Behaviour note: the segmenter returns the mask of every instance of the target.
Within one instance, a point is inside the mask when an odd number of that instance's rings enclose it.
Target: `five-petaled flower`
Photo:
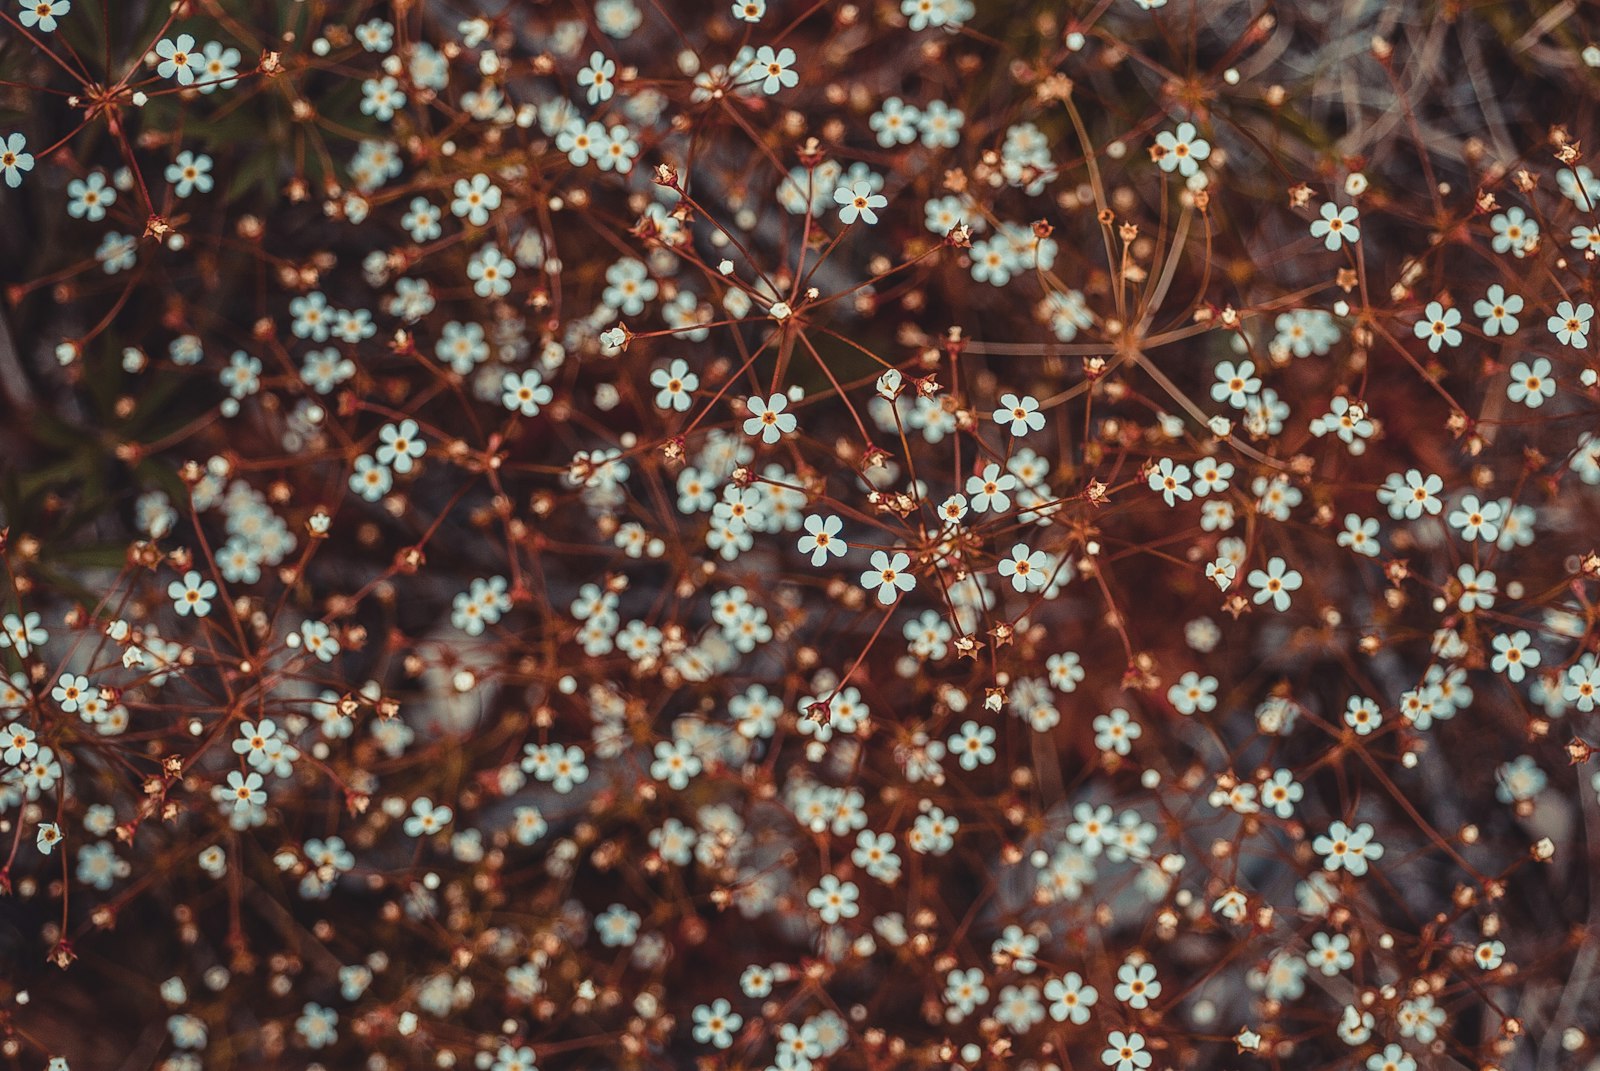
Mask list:
[[[754,437],[759,436],[763,443],[772,444],[778,442],[782,436],[793,433],[797,427],[797,417],[788,410],[789,398],[783,393],[773,393],[764,400],[757,395],[746,399],[746,407],[750,414],[743,424],[745,434]]]
[[[206,617],[211,609],[211,600],[217,595],[218,589],[214,582],[202,578],[201,573],[189,570],[181,580],[174,580],[168,587],[168,595],[173,601],[176,612],[180,615],[192,615],[198,618]]]
[[[834,874],[824,874],[816,887],[807,894],[807,902],[819,915],[824,923],[833,924],[841,920],[855,917],[859,911],[857,900],[859,893],[856,885],[852,882],[843,882]]]
[[[1491,642],[1495,653],[1490,662],[1491,669],[1499,673],[1504,673],[1511,682],[1519,682],[1523,680],[1528,670],[1539,667],[1541,660],[1540,652],[1531,646],[1532,639],[1530,633],[1524,629],[1510,633],[1496,635]]]
[[[1107,1036],[1106,1047],[1101,1055],[1102,1063],[1114,1071],[1140,1071],[1151,1066],[1154,1057],[1146,1048],[1146,1042],[1142,1034],[1135,1032],[1112,1031]]]
[[[793,49],[786,47],[775,50],[770,46],[763,45],[757,51],[752,68],[756,77],[760,79],[760,88],[764,94],[772,95],[785,88],[791,88],[798,84],[799,76],[792,68],[797,59]]]
[[[1326,834],[1316,837],[1313,842],[1313,850],[1323,858],[1324,868],[1329,871],[1343,869],[1356,877],[1367,873],[1369,863],[1383,857],[1384,847],[1374,839],[1374,827],[1364,822],[1352,829],[1342,821],[1334,821]]]
[[[553,389],[545,383],[539,370],[529,368],[519,373],[506,373],[502,381],[502,401],[506,408],[525,416],[534,416],[553,399]]]
[[[1003,472],[998,464],[988,463],[980,474],[967,477],[966,490],[972,510],[979,513],[990,512],[1002,513],[1010,509],[1011,501],[1008,493],[1017,487],[1017,478],[1008,472]]]
[[[1193,176],[1198,170],[1200,162],[1208,158],[1211,152],[1210,143],[1199,137],[1194,123],[1184,122],[1178,125],[1174,131],[1164,131],[1157,135],[1156,144],[1151,153],[1161,170],[1169,172],[1176,170],[1183,177]]]
[[[34,156],[26,151],[27,141],[22,133],[13,133],[0,140],[0,173],[8,187],[15,188],[21,184],[22,173],[33,170],[34,165]]]
[[[1482,328],[1486,336],[1493,337],[1499,335],[1509,336],[1517,332],[1520,323],[1515,315],[1524,309],[1524,299],[1519,295],[1507,293],[1501,284],[1493,284],[1486,289],[1485,297],[1474,304],[1474,313],[1483,321]]]
[[[1587,343],[1587,335],[1594,312],[1594,306],[1586,301],[1575,305],[1570,301],[1564,300],[1557,305],[1555,313],[1547,319],[1547,328],[1561,343],[1577,348],[1583,348]]]
[[[610,99],[614,92],[614,76],[616,72],[616,63],[598,51],[592,51],[588,66],[580,70],[577,76],[579,86],[585,88],[587,102],[591,105],[597,105]]]
[[[1016,592],[1027,592],[1043,588],[1048,581],[1049,563],[1048,555],[1043,550],[1032,550],[1025,544],[1020,542],[1013,545],[1010,555],[999,562],[998,571],[1001,577],[1010,579]]]
[[[699,387],[699,376],[690,370],[687,362],[681,358],[676,358],[667,367],[653,369],[649,382],[657,389],[655,404],[658,408],[680,412],[686,412],[691,405],[693,392]]]
[[[1290,608],[1291,594],[1302,586],[1302,576],[1297,570],[1291,569],[1283,558],[1275,556],[1268,561],[1266,570],[1254,569],[1246,577],[1248,584],[1257,589],[1252,601],[1258,605],[1271,602],[1275,610],[1281,612]]]
[[[1169,458],[1162,458],[1150,469],[1147,479],[1150,488],[1160,493],[1166,505],[1170,507],[1176,505],[1178,501],[1189,501],[1194,495],[1188,484],[1191,474],[1188,466],[1180,463],[1176,464]]]
[[[1331,202],[1325,202],[1320,207],[1320,218],[1312,222],[1309,229],[1312,236],[1323,239],[1326,248],[1330,251],[1337,251],[1345,242],[1354,243],[1360,239],[1360,229],[1355,225],[1359,215],[1358,210],[1353,206],[1338,207]]]
[[[730,1002],[724,998],[718,998],[708,1005],[700,1005],[693,1010],[693,1036],[696,1041],[703,1044],[711,1044],[714,1048],[727,1049],[732,1043],[734,1034],[743,1025],[743,1017],[732,1010]]]
[[[391,466],[395,472],[403,475],[411,472],[417,459],[421,458],[426,451],[426,443],[419,437],[419,426],[415,420],[408,418],[386,425],[379,431],[380,444],[373,454],[379,463]]]
[[[429,797],[423,795],[412,802],[411,815],[404,821],[404,831],[406,835],[415,838],[425,837],[439,832],[453,820],[454,814],[452,807],[441,805],[435,805]]]
[[[1426,340],[1430,351],[1437,353],[1444,346],[1458,346],[1463,336],[1458,327],[1463,317],[1457,308],[1446,308],[1438,301],[1432,301],[1425,307],[1422,318],[1414,324],[1414,333],[1417,338]]]
[[[908,571],[912,562],[909,555],[903,552],[895,552],[892,559],[887,551],[880,550],[873,552],[869,560],[870,568],[861,574],[861,587],[869,591],[876,590],[878,601],[885,606],[893,604],[900,594],[911,591],[915,586],[916,580]]]
[[[849,546],[839,535],[842,528],[842,520],[836,516],[808,515],[804,521],[805,534],[800,537],[797,548],[804,554],[809,554],[814,567],[821,567],[833,556],[843,557]]]
[[[993,418],[996,424],[1006,426],[1011,434],[1019,437],[1044,428],[1046,422],[1044,414],[1040,412],[1038,400],[1031,396],[1019,396],[1013,393],[1002,394],[999,407],[994,411]]]
[[[18,0],[22,9],[18,14],[18,21],[24,28],[35,28],[44,33],[53,32],[57,27],[57,20],[71,10],[71,0]]]
[[[156,43],[154,52],[160,61],[157,67],[157,75],[163,78],[174,78],[179,84],[187,86],[195,81],[196,58],[194,52],[196,41],[190,34],[181,33],[175,39],[164,38]]]
[[[124,496],[65,486],[27,494],[1,551],[14,583],[0,614],[0,804],[47,855],[66,834],[74,859],[29,895],[106,888],[154,845],[126,804],[183,809],[159,861],[327,905],[347,948],[370,934],[338,906],[377,894],[424,959],[541,880],[562,887],[549,941],[492,920],[470,966],[416,963],[361,1004],[379,960],[338,971],[348,1017],[295,997],[274,1025],[306,1049],[353,1045],[404,980],[404,1035],[449,1011],[467,1022],[568,998],[602,1018],[628,1008],[664,1052],[695,1042],[791,1071],[838,1062],[855,1042],[967,1066],[1011,1055],[1135,1071],[1194,1055],[1161,997],[1189,1004],[1181,930],[1198,926],[1215,940],[1217,980],[1261,997],[1218,1007],[1204,1037],[1267,1056],[1284,1037],[1319,1053],[1311,974],[1395,977],[1396,998],[1323,1019],[1372,1071],[1416,1071],[1379,1028],[1426,1047],[1443,1035],[1446,1011],[1397,965],[1416,928],[1355,881],[1391,847],[1422,922],[1457,880],[1380,776],[1392,762],[1407,793],[1448,782],[1472,808],[1527,813],[1588,784],[1545,775],[1561,745],[1538,732],[1505,755],[1437,726],[1487,700],[1578,725],[1600,705],[1600,665],[1586,632],[1584,493],[1600,484],[1600,437],[1582,425],[1600,378],[1585,356],[1600,231],[1588,217],[1600,180],[1573,159],[1516,208],[1435,183],[1423,193],[1459,224],[1426,236],[1389,160],[1382,197],[1316,204],[1308,184],[1254,213],[1250,177],[1308,161],[1295,124],[1259,140],[1229,112],[1257,95],[1196,89],[1228,151],[1143,107],[1096,109],[1092,143],[1074,147],[1074,82],[1054,74],[982,85],[988,29],[1011,17],[968,0],[900,0],[866,18],[762,24],[770,0],[722,1],[705,42],[661,56],[657,4],[597,0],[582,20],[535,20],[536,56],[502,21],[305,23],[241,75],[239,49],[177,33],[108,50],[137,68],[106,106],[146,119],[128,160],[49,145],[58,183],[28,204],[97,226],[44,227],[74,248],[36,280],[66,391],[108,389]],[[266,170],[219,132],[251,119],[203,94],[286,71],[330,92],[293,103],[314,138]],[[96,499],[128,504],[129,566],[91,600],[66,589],[73,547],[53,545]],[[758,923],[728,974],[675,989],[699,932],[696,889]],[[4,0],[28,42],[74,62],[22,66],[75,82],[80,38],[100,34],[68,0]],[[501,1040],[443,1040],[488,1071],[530,1071],[572,1018],[537,1015]],[[252,271],[247,300],[212,308],[151,288],[187,261],[203,275]],[[1059,28],[1064,51],[1145,60],[1133,18]],[[850,1004],[897,955],[940,964],[902,1002]],[[881,45],[909,26],[908,57],[949,59],[960,85],[875,71]],[[1119,924],[1064,959],[1053,923],[1114,906]],[[966,870],[999,866],[1013,911],[965,910]],[[21,132],[0,139],[0,180],[15,188],[36,165]],[[173,1044],[199,1051],[206,1031],[171,981]],[[1319,282],[1281,263],[1315,244],[1348,254]],[[1497,971],[1507,949],[1484,933],[1445,951]],[[1340,673],[1310,681],[1292,657],[1332,643]],[[1518,963],[1562,970],[1560,949],[1516,935]],[[1084,753],[1065,788],[1038,757],[1065,743]],[[140,384],[192,382],[152,417]],[[1257,856],[1293,872],[1263,885],[1235,864]],[[142,315],[177,337],[115,337]],[[1459,757],[1480,759],[1494,777],[1452,777]],[[1520,321],[1537,312],[1549,327],[1530,347]],[[1471,852],[1488,864],[1508,841],[1487,836]],[[1157,172],[1127,152],[1150,133]],[[1167,47],[1183,23],[1144,20]],[[1373,488],[1388,517],[1353,512]],[[1382,921],[1396,949],[1357,936]],[[278,882],[251,858],[272,843]],[[1450,1016],[1474,994],[1446,986]],[[655,185],[627,177],[643,153]]]
[[[836,188],[833,195],[835,201],[839,206],[839,219],[846,224],[854,223],[858,218],[867,225],[876,224],[879,218],[875,210],[886,207],[888,202],[885,196],[876,192],[869,179],[862,178]]]
[[[1538,357],[1531,362],[1517,361],[1510,367],[1510,381],[1505,389],[1508,399],[1535,409],[1540,407],[1547,398],[1553,397],[1557,389],[1555,381],[1551,378],[1552,366],[1548,358]]]

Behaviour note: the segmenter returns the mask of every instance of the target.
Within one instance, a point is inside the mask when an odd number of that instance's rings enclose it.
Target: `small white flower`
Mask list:
[[[1498,969],[1504,961],[1505,947],[1503,943],[1497,940],[1481,942],[1474,950],[1474,960],[1481,969],[1486,971]]]
[[[502,380],[502,403],[509,410],[528,416],[537,415],[543,406],[548,405],[553,397],[552,388],[543,382],[543,378],[539,370],[530,368],[519,373],[506,373]]]
[[[174,608],[180,616],[192,615],[199,619],[209,615],[211,607],[211,601],[216,595],[218,590],[216,584],[209,580],[204,580],[199,572],[189,570],[181,581],[173,581],[168,588],[168,595],[174,602]]]
[[[1226,591],[1237,576],[1237,566],[1232,560],[1225,557],[1219,557],[1207,565],[1205,571],[1207,578],[1215,583],[1220,591]]]
[[[1161,494],[1166,505],[1170,507],[1175,506],[1178,501],[1190,501],[1194,495],[1188,485],[1191,474],[1188,465],[1176,464],[1169,458],[1163,458],[1151,469],[1147,478],[1149,487]]]
[[[1015,543],[1011,551],[1011,556],[1000,561],[998,571],[1001,576],[1010,579],[1015,590],[1022,593],[1043,588],[1048,580],[1049,559],[1044,551],[1032,550],[1024,543]]]
[[[692,403],[692,394],[699,386],[699,376],[690,370],[686,361],[678,357],[668,367],[654,369],[649,382],[658,390],[654,401],[657,408],[679,412],[686,412]]]
[[[992,413],[995,423],[1008,428],[1009,432],[1014,436],[1021,437],[1032,431],[1041,430],[1045,424],[1045,417],[1039,410],[1039,401],[1031,396],[1019,396],[1013,393],[1002,394],[999,407]]]
[[[576,82],[587,90],[586,98],[589,105],[596,105],[608,100],[613,96],[614,90],[613,78],[616,72],[615,62],[606,57],[600,51],[592,51],[588,66],[579,71]]]
[[[777,50],[765,45],[758,49],[754,62],[749,69],[760,79],[760,88],[765,95],[773,95],[785,88],[792,88],[798,84],[799,76],[792,68],[796,61],[796,53],[790,48],[784,47]]]
[[[426,443],[419,437],[419,427],[416,421],[406,418],[399,422],[385,425],[379,432],[380,444],[373,454],[378,463],[390,466],[395,472],[403,475],[412,471],[416,462],[426,451]]]
[[[746,435],[760,437],[764,443],[775,444],[784,435],[793,433],[797,427],[797,418],[791,412],[786,412],[789,402],[788,397],[781,393],[774,393],[764,400],[756,395],[747,399],[746,406],[751,415],[744,422],[743,429]]]
[[[1119,982],[1114,991],[1115,998],[1136,1010],[1146,1008],[1151,1000],[1159,996],[1163,986],[1156,978],[1156,967],[1149,963],[1135,963],[1130,961],[1122,964],[1118,971]]]
[[[823,874],[818,885],[807,893],[807,902],[819,915],[824,923],[833,924],[844,918],[854,918],[859,912],[857,901],[859,890],[853,882],[842,882],[834,874]]]
[[[1268,561],[1266,570],[1253,570],[1247,577],[1248,584],[1257,589],[1252,601],[1259,606],[1270,601],[1278,612],[1287,611],[1291,602],[1291,593],[1299,589],[1302,583],[1300,572],[1289,568],[1283,558],[1275,556]]]
[[[901,593],[911,591],[915,586],[915,578],[907,572],[911,564],[910,556],[903,552],[897,552],[891,557],[886,551],[874,551],[869,561],[870,568],[861,574],[861,586],[868,591],[876,590],[879,603],[886,605],[892,605]]]
[[[1507,294],[1501,284],[1494,284],[1487,289],[1485,297],[1474,304],[1474,313],[1483,321],[1482,326],[1485,335],[1492,337],[1499,335],[1509,336],[1516,333],[1520,325],[1516,317],[1524,308],[1524,300],[1520,295]]]
[[[1547,328],[1562,343],[1578,349],[1587,345],[1587,334],[1595,307],[1586,301],[1575,306],[1569,301],[1563,301],[1558,304],[1554,314],[1547,319]]]
[[[13,133],[4,138],[0,138],[0,174],[8,187],[15,188],[21,184],[23,172],[31,171],[34,166],[34,156],[25,151],[27,143],[25,136],[20,133]]]
[[[1359,227],[1354,226],[1359,214],[1354,206],[1339,208],[1328,201],[1320,206],[1320,218],[1310,223],[1310,234],[1314,237],[1324,239],[1325,247],[1330,251],[1337,251],[1346,242],[1355,243],[1360,237]]]
[[[1146,1048],[1146,1041],[1139,1032],[1127,1033],[1120,1031],[1112,1031],[1107,1035],[1106,1048],[1101,1055],[1102,1063],[1114,1071],[1142,1071],[1150,1066],[1153,1061],[1153,1056]]]
[[[447,806],[435,806],[430,798],[424,796],[415,800],[412,805],[412,814],[404,822],[404,831],[406,835],[415,838],[430,836],[440,831],[453,820],[453,809]]]
[[[1462,319],[1460,311],[1454,308],[1446,309],[1439,301],[1432,301],[1426,306],[1422,317],[1414,326],[1414,333],[1417,338],[1426,340],[1430,351],[1437,353],[1444,346],[1458,346],[1463,336],[1457,327]]]
[[[888,202],[885,196],[875,192],[869,179],[863,178],[837,188],[834,192],[834,200],[840,206],[839,213],[840,220],[847,225],[856,222],[858,218],[867,225],[877,224],[878,218],[875,209],[886,207]]]
[[[1211,148],[1208,142],[1198,137],[1198,130],[1192,123],[1183,122],[1172,132],[1164,131],[1157,135],[1156,148],[1152,153],[1159,167],[1166,172],[1176,171],[1183,177],[1193,176],[1198,170],[1199,163],[1209,157]]]
[[[1538,357],[1531,363],[1520,361],[1514,363],[1510,370],[1510,381],[1505,392],[1510,401],[1524,404],[1530,408],[1539,408],[1547,398],[1554,396],[1557,387],[1551,376],[1552,365],[1545,357]]]
[[[842,529],[842,520],[836,516],[823,517],[809,514],[804,521],[806,534],[800,537],[798,547],[802,554],[810,554],[812,567],[822,567],[831,556],[843,556],[848,549],[848,544],[837,536]]]
[[[1494,636],[1492,643],[1495,653],[1490,662],[1492,671],[1505,674],[1511,682],[1523,681],[1528,669],[1538,668],[1542,660],[1540,652],[1531,646],[1531,636],[1526,630],[1519,630],[1513,633]]]

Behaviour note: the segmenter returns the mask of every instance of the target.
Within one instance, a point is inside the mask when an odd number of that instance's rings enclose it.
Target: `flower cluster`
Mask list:
[[[590,1064],[767,1068],[1541,1067],[1597,1058],[1599,936],[1584,905],[1600,854],[1600,555],[1600,364],[1592,340],[1600,180],[1583,160],[1588,128],[1530,125],[1548,104],[1591,116],[1600,52],[1534,12],[1404,9],[1405,42],[1299,10],[1135,0],[1047,8],[952,0],[543,3],[506,9],[399,2],[17,0],[0,10],[0,205],[10,218],[0,384],[15,407],[0,484],[0,871],[18,964],[0,987],[0,1052],[27,1066],[113,1067],[137,1051],[169,1071],[228,1065],[533,1070]],[[1498,72],[1538,63],[1515,110],[1494,94]]]

